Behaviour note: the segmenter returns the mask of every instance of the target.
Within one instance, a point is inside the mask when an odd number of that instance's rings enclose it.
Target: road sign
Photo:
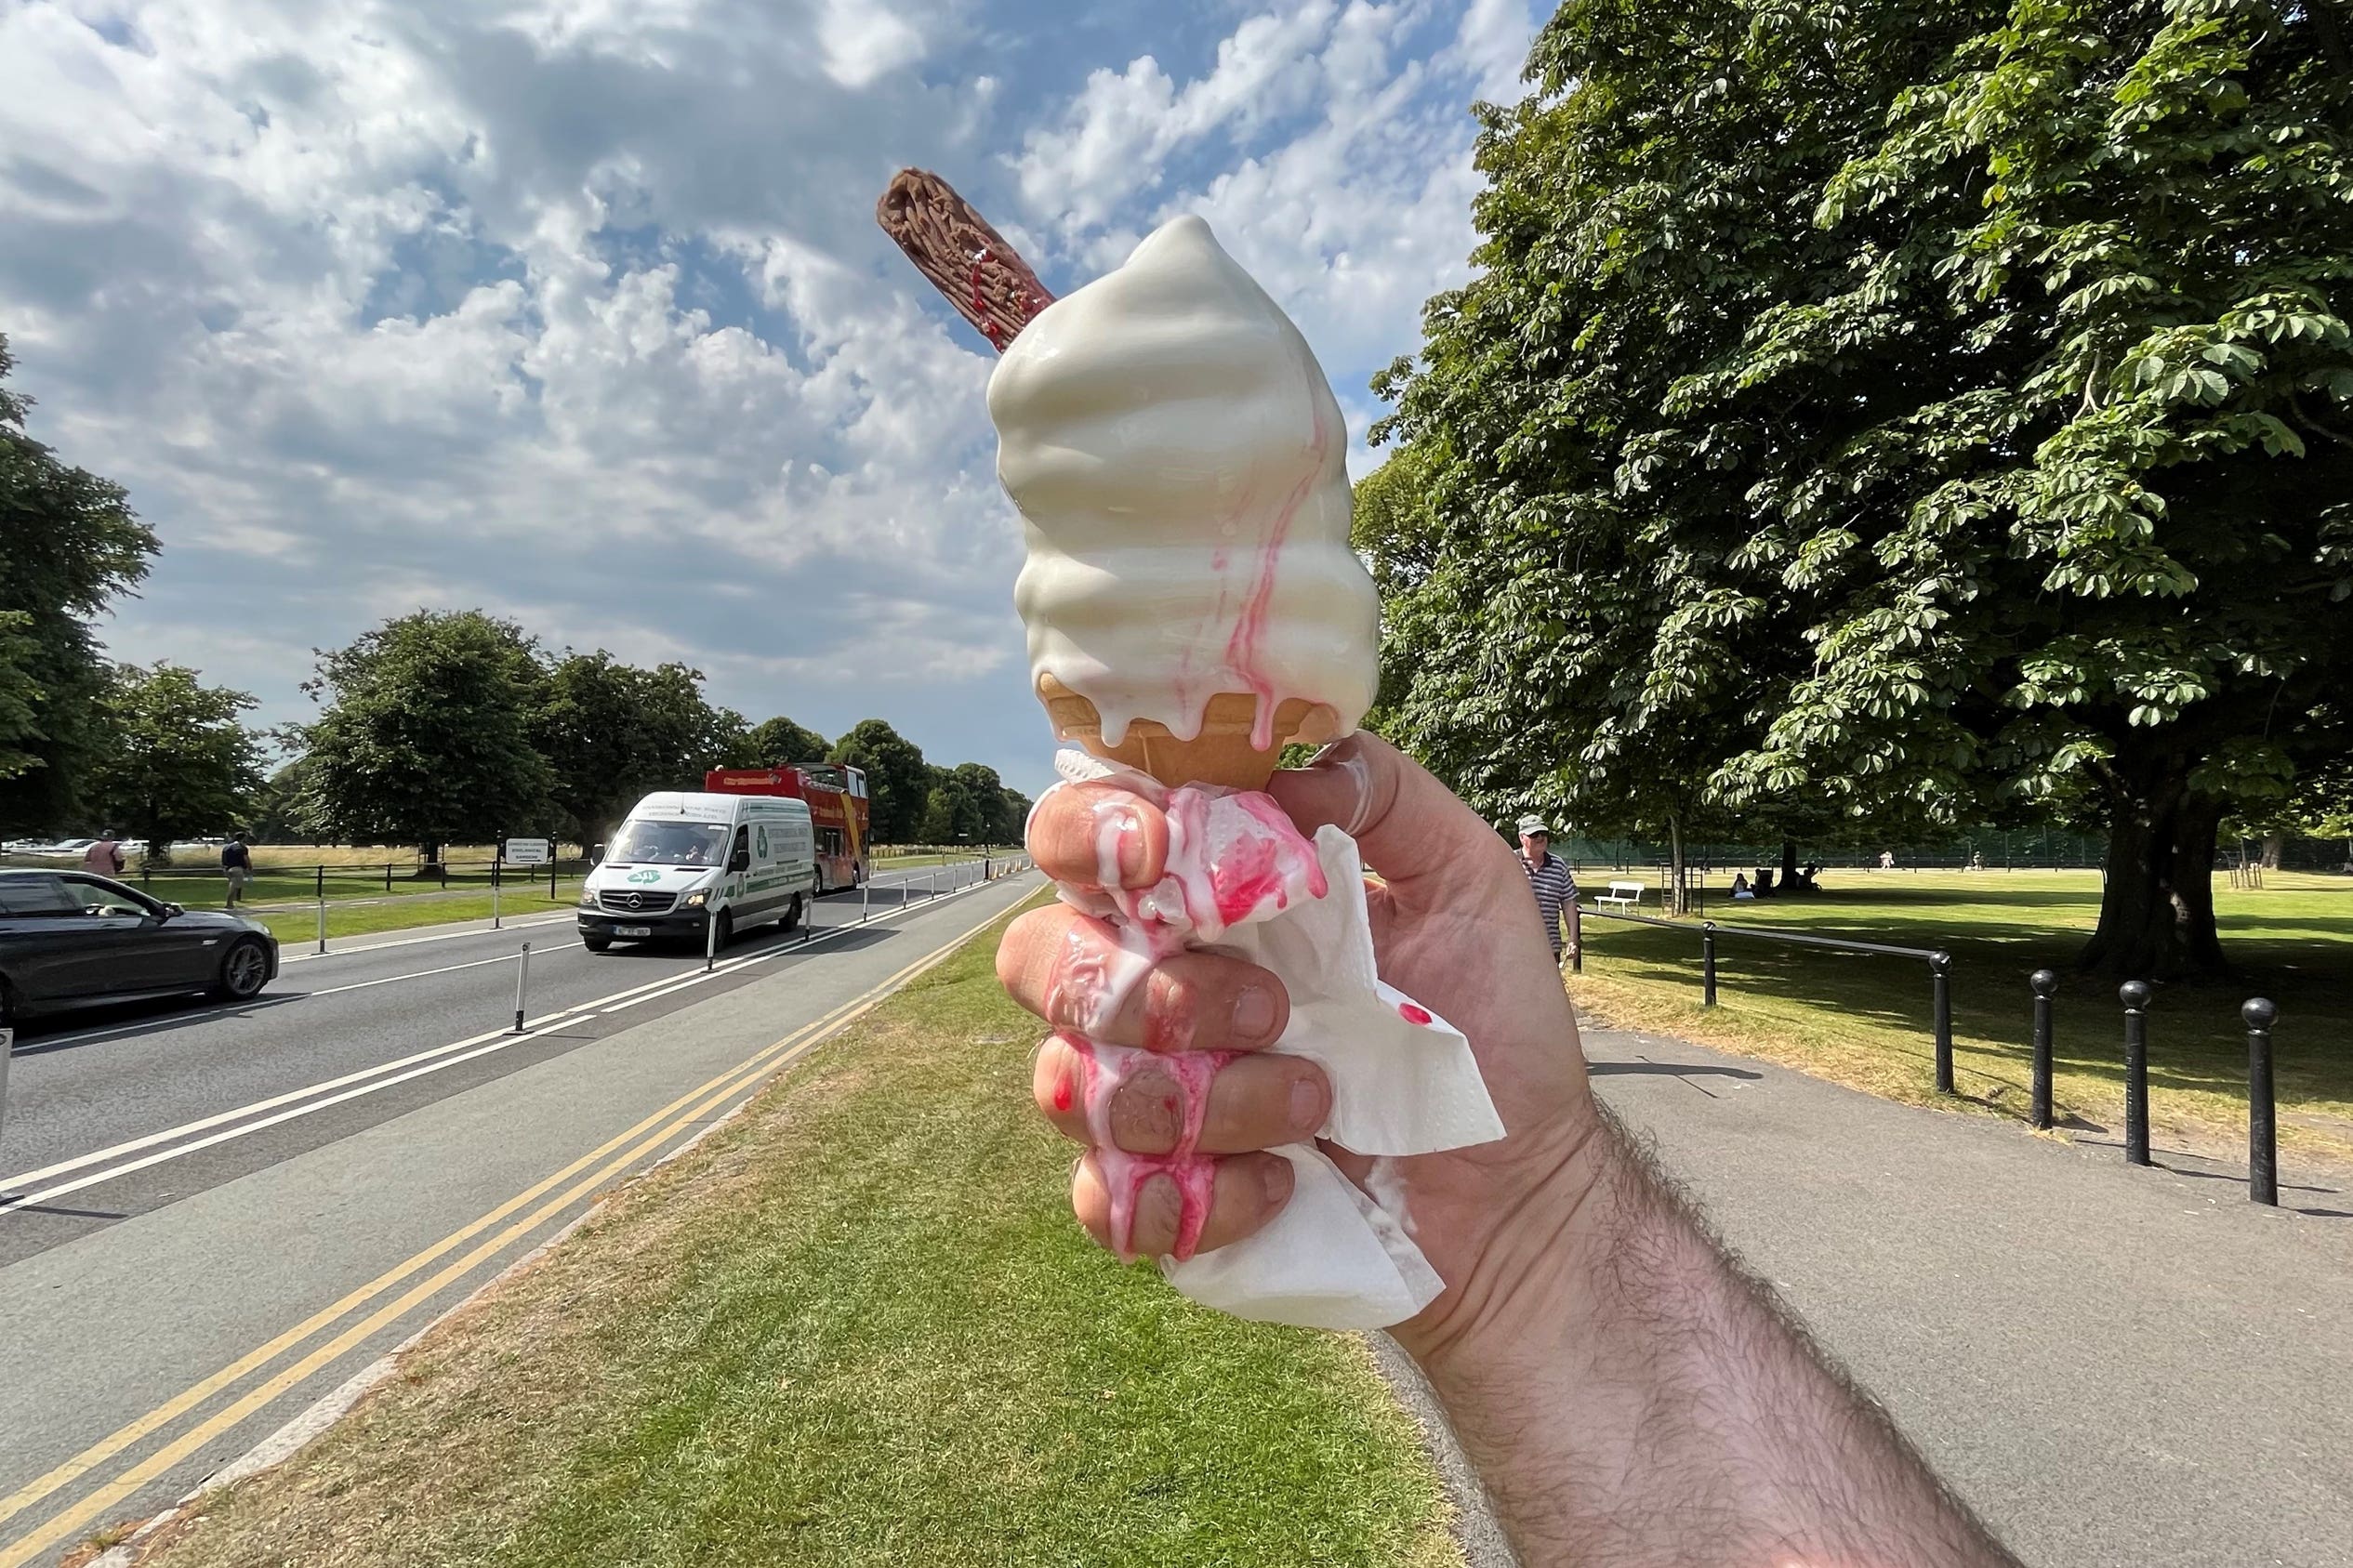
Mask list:
[[[551,841],[544,838],[509,838],[504,845],[504,859],[508,863],[519,865],[535,865],[549,863],[553,858]]]

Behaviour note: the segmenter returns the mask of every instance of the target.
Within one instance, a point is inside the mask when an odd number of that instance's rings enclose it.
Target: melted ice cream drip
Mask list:
[[[1169,838],[1165,875],[1153,887],[1138,891],[1120,889],[1117,855],[1121,841],[1120,816],[1132,824],[1133,813],[1121,801],[1104,800],[1095,807],[1097,852],[1107,893],[1128,925],[1162,941],[1217,942],[1230,928],[1276,915],[1301,898],[1322,898],[1329,890],[1315,849],[1269,794],[1185,785],[1168,792],[1165,802]]]
[[[1223,692],[1259,696],[1252,745],[1271,750],[1275,707],[1292,696],[1332,707],[1343,731],[1354,728],[1374,693],[1377,600],[1370,579],[1351,548],[1345,422],[1304,337],[1197,218],[1185,216],[1147,236],[1123,267],[1051,305],[1023,329],[992,376],[987,401],[1000,437],[999,477],[1025,520],[1029,555],[1015,592],[1027,631],[1034,682],[1049,673],[1094,705],[1106,744],[1117,745],[1135,718],[1154,719],[1181,739],[1198,735],[1209,699]]]
[[[1236,1053],[1221,1051],[1162,1054],[1097,1043],[1068,1031],[1059,1036],[1077,1057],[1082,1080],[1080,1097],[1097,1166],[1110,1197],[1109,1225],[1114,1251],[1125,1261],[1134,1260],[1133,1232],[1136,1207],[1143,1187],[1156,1176],[1169,1176],[1180,1194],[1180,1221],[1171,1256],[1181,1260],[1194,1256],[1206,1219],[1214,1182],[1216,1160],[1196,1153],[1210,1089],[1217,1074]],[[1170,1079],[1179,1101],[1180,1131],[1172,1149],[1162,1154],[1133,1153],[1116,1147],[1110,1119],[1112,1098],[1143,1072],[1156,1070]],[[1057,1090],[1057,1104],[1064,1104],[1064,1091]]]

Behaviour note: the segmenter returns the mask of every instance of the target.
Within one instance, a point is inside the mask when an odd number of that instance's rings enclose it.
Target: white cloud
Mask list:
[[[844,87],[862,88],[880,76],[922,59],[927,47],[924,35],[917,27],[873,0],[824,0],[817,26],[817,37],[825,55],[826,73]]]
[[[182,658],[263,697],[267,720],[300,716],[309,652],[416,606],[483,605],[562,643],[703,666],[720,702],[837,728],[879,712],[945,758],[976,757],[1035,786],[1045,758],[1008,592],[1020,548],[980,396],[993,356],[940,306],[872,226],[873,197],[899,163],[942,168],[985,204],[1017,244],[1079,282],[1173,211],[1199,209],[1308,330],[1361,436],[1366,373],[1412,345],[1420,300],[1459,277],[1469,240],[1468,97],[1509,83],[1528,32],[1521,0],[1285,3],[1202,38],[1187,7],[1145,10],[1152,31],[1106,42],[1103,12],[935,0],[153,0],[120,9],[72,0],[0,8],[0,311],[44,440],[127,486],[167,546],[144,599],[126,602],[107,636],[126,656]]]

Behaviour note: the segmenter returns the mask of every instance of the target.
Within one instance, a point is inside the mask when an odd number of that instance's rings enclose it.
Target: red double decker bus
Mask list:
[[[808,805],[814,833],[817,889],[820,893],[861,885],[869,874],[870,810],[865,771],[853,766],[827,763],[767,769],[723,769],[707,771],[703,788],[709,793],[774,796],[801,799]]]

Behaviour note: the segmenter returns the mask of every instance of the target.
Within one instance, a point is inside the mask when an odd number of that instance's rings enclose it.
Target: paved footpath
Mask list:
[[[1897,1105],[1771,1065],[1653,1035],[1587,1030],[1596,1089],[1628,1124],[1655,1140],[1659,1158],[1755,1271],[1770,1281],[2026,1562],[2056,1568],[2353,1563],[2353,1182],[2313,1177],[2284,1161],[2280,1211],[2248,1204],[2242,1173],[2157,1151],[2162,1169],[2128,1168],[2116,1146],[2041,1139],[2010,1121]]]

